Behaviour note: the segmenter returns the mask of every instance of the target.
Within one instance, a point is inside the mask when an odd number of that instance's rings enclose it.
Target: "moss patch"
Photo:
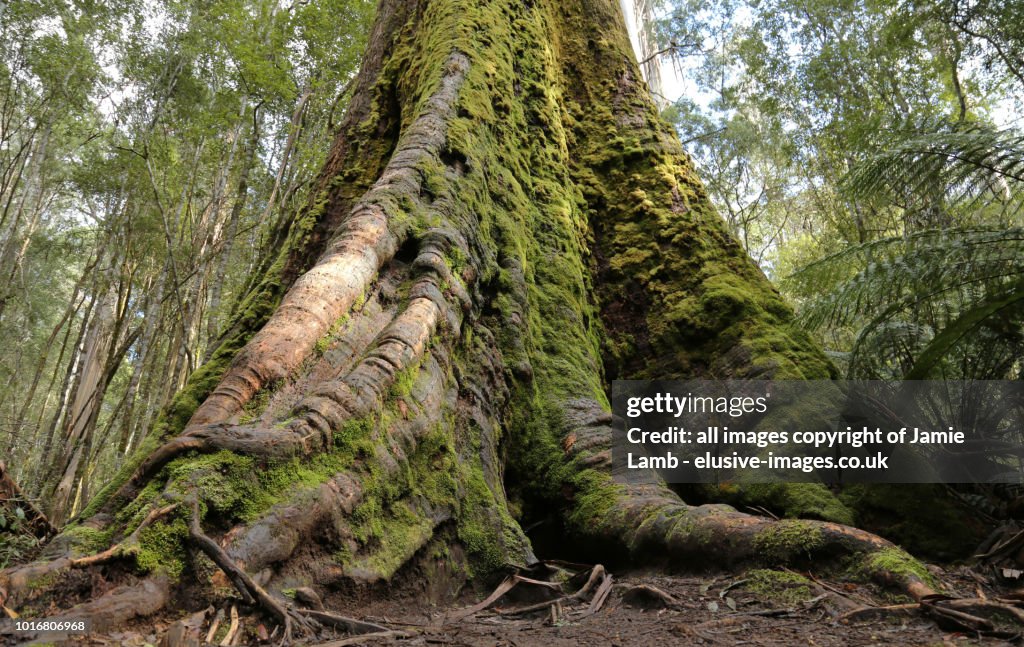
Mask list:
[[[712,495],[718,500],[737,506],[763,506],[787,518],[797,518],[816,519],[849,525],[855,525],[855,516],[853,511],[824,485],[817,483],[774,483],[770,484],[749,484],[741,486],[719,486]]]
[[[941,590],[941,585],[934,576],[930,573],[925,565],[900,548],[891,547],[867,555],[860,564],[854,564],[854,575],[860,579],[869,580],[879,574],[885,577],[894,577],[898,580],[918,579],[936,590]]]
[[[743,586],[752,593],[765,600],[789,606],[794,606],[813,597],[812,583],[806,578],[796,573],[763,569],[748,571],[744,577],[748,580]]]
[[[769,563],[783,563],[810,557],[814,551],[824,544],[822,531],[812,523],[796,520],[781,520],[759,533],[754,540],[755,547],[764,560]]]

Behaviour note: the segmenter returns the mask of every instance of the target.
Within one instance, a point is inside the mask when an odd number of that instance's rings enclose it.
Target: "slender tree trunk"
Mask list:
[[[108,293],[100,296],[89,324],[89,329],[85,336],[82,362],[75,389],[65,421],[62,449],[56,462],[56,480],[48,502],[48,512],[52,522],[59,527],[66,520],[75,481],[82,465],[83,456],[88,456],[88,448],[106,387],[105,371],[111,345],[117,342],[111,337],[115,314],[113,304],[113,296]]]
[[[316,589],[391,579],[407,563],[433,559],[432,568],[483,579],[511,565],[530,566],[538,557],[522,528],[542,512],[590,558],[659,563],[713,560],[723,566],[768,559],[776,563],[859,554],[867,574],[918,597],[931,592],[918,569],[889,570],[877,556],[909,557],[879,537],[827,521],[781,521],[742,514],[725,505],[689,506],[652,473],[642,483],[617,481],[611,471],[607,387],[611,379],[651,377],[824,378],[833,371],[823,355],[793,323],[791,312],[715,214],[674,132],[661,120],[636,68],[617,1],[382,0],[350,106],[306,209],[295,217],[287,241],[238,306],[216,349],[161,417],[139,452],[83,512],[85,522],[123,544],[110,554],[130,565],[143,601],[128,611],[115,595],[86,602],[72,610],[105,627],[160,608],[176,581],[210,582],[185,545],[207,554],[240,590],[288,630],[309,628],[270,593],[297,579]],[[102,559],[72,562],[85,548],[66,532],[67,557],[0,574],[0,601],[15,610],[45,603],[47,594],[24,583]],[[809,541],[775,543],[769,556],[761,548],[780,533]]]

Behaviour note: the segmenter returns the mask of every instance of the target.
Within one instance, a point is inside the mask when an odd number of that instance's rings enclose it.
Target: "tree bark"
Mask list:
[[[714,210],[674,132],[661,120],[637,70],[617,1],[382,0],[350,107],[307,208],[296,216],[287,240],[240,303],[210,360],[193,376],[114,483],[96,496],[78,523],[56,541],[50,560],[0,574],[0,602],[13,609],[42,604],[47,590],[30,585],[44,575],[69,573],[97,533],[119,548],[111,552],[138,578],[163,592],[171,581],[215,582],[186,545],[212,558],[242,593],[283,625],[304,626],[264,597],[283,582],[300,579],[313,589],[388,580],[410,561],[432,559],[435,567],[480,578],[537,561],[523,527],[539,509],[586,553],[622,563],[790,563],[809,558],[862,554],[865,573],[919,597],[930,593],[927,573],[897,548],[876,536],[825,521],[782,521],[744,515],[725,505],[689,506],[653,474],[641,485],[623,485],[611,472],[607,387],[612,379],[653,377],[828,378],[833,368],[793,322],[790,310],[733,238]],[[84,597],[89,613],[102,618],[105,604]],[[122,597],[110,603],[112,618],[125,617]]]

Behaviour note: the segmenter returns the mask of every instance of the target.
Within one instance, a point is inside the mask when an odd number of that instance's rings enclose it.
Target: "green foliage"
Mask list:
[[[0,12],[0,286],[0,335],[20,341],[0,350],[0,417],[11,425],[9,465],[31,494],[48,494],[80,444],[92,449],[71,480],[96,493],[119,469],[139,462],[127,455],[180,428],[216,382],[231,358],[274,309],[283,289],[285,238],[306,238],[311,227],[306,187],[321,167],[332,138],[323,134],[347,109],[346,88],[357,69],[374,3],[367,0],[330,0],[285,7],[273,0],[244,0],[75,3],[60,0],[6,4]],[[80,383],[82,347],[98,349],[91,362],[105,374],[97,383]],[[73,419],[89,421],[83,433],[69,434]],[[90,402],[96,413],[74,411],[76,402]]]
[[[1024,206],[1024,134],[1014,129],[1000,129],[981,123],[947,124],[921,124],[914,128],[895,130],[891,139],[852,167],[844,180],[844,189],[854,197],[879,203],[882,208],[895,205],[902,210],[908,230],[982,220],[989,223],[1014,222]]]
[[[667,110],[696,161],[714,203],[754,259],[773,276],[781,278],[807,262],[876,237],[903,233],[904,212],[877,208],[845,192],[839,181],[854,164],[891,144],[893,124],[916,123],[925,137],[942,121],[958,125],[962,148],[971,148],[984,133],[971,127],[994,123],[1006,126],[1019,110],[1024,83],[1014,38],[1020,31],[1020,8],[1008,9],[986,0],[850,3],[816,0],[808,3],[785,0],[716,2],[663,0],[659,28],[662,48],[670,44],[674,66],[697,88]],[[954,193],[967,187],[952,177],[945,188]]]
[[[811,557],[814,551],[822,546],[824,542],[821,530],[806,522],[798,520],[782,520],[757,534],[754,541],[759,554],[769,563],[783,563]]]
[[[10,565],[18,563],[33,554],[39,542],[27,526],[25,510],[14,502],[6,502],[13,504],[0,506],[0,571]]]
[[[796,272],[787,282],[787,289],[803,301],[802,318],[813,329],[850,329],[852,336],[847,365],[850,376],[917,379],[940,378],[1000,379],[1014,377],[1019,371],[1018,359],[1024,346],[1024,296],[1024,229],[946,225],[940,229],[915,229],[915,223],[1018,222],[1024,191],[1024,139],[1018,132],[971,126],[961,129],[902,138],[855,166],[846,178],[847,189],[862,198],[878,200],[889,207],[897,202],[908,223],[904,235],[885,237],[837,252]]]
[[[663,2],[662,41],[674,43],[672,56],[702,93],[679,100],[667,110],[696,160],[712,199],[748,251],[798,305],[802,319],[850,376],[885,378],[968,377],[985,378],[1014,377],[1019,373],[1024,309],[1018,296],[1024,135],[1007,126],[1024,88],[1014,37],[1020,30],[1020,12],[984,0],[854,3],[733,0],[727,3]]]

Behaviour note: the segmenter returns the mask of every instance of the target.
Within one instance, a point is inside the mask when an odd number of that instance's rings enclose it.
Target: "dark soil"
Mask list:
[[[412,594],[413,587],[402,586],[394,596],[377,591],[364,595],[348,592],[344,606],[334,606],[334,612],[384,625],[407,636],[366,636],[355,640],[345,633],[323,634],[302,644],[341,647],[345,645],[438,646],[470,646],[671,645],[810,645],[820,647],[846,645],[878,645],[1005,644],[1005,639],[940,628],[918,611],[883,611],[861,620],[842,622],[838,618],[850,609],[870,605],[882,607],[906,602],[856,583],[816,580],[765,587],[754,573],[700,577],[655,575],[636,573],[615,577],[611,593],[599,611],[582,617],[589,607],[589,596],[579,603],[562,605],[559,615],[547,607],[528,615],[512,615],[507,612],[556,596],[545,588],[523,582],[487,609],[463,620],[445,624],[446,617],[487,597],[487,593],[465,594],[459,602],[448,607],[431,604],[425,594]],[[73,638],[58,644],[102,646],[111,645],[172,647],[202,645],[214,614],[193,616],[192,642],[166,640],[173,622],[188,617],[184,614],[167,616],[120,633]],[[981,578],[964,568],[940,573],[950,595],[962,597],[1007,595],[980,584]],[[273,625],[239,604],[241,628],[234,645],[270,644],[267,628]],[[215,640],[215,645],[225,633],[226,619]]]

